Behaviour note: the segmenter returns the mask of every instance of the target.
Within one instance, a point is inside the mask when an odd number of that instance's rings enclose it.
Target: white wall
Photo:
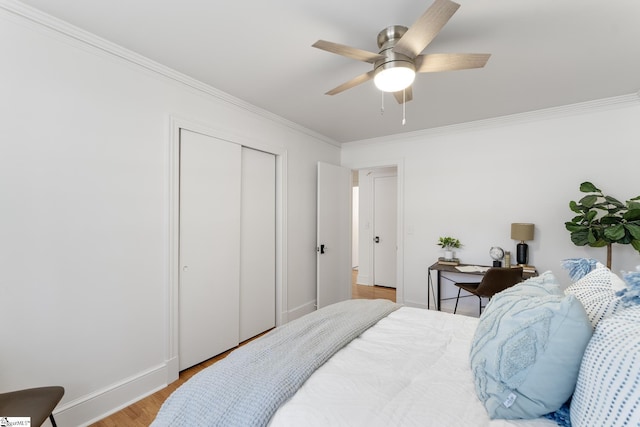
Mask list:
[[[55,383],[67,389],[57,416],[60,425],[82,425],[163,385],[167,380],[169,261],[169,122],[174,116],[218,130],[221,134],[272,146],[287,153],[287,304],[284,315],[293,318],[312,310],[315,298],[316,161],[339,163],[339,148],[319,136],[126,51],[34,11],[2,2],[0,6],[0,114],[3,130],[0,145],[0,296],[4,321],[0,333],[0,392]],[[73,37],[60,33],[67,30]]]
[[[353,168],[392,163],[400,157],[404,165],[404,206],[404,302],[410,305],[427,306],[427,268],[442,254],[436,244],[438,237],[448,235],[459,238],[465,247],[456,254],[465,263],[490,264],[489,247],[498,245],[514,253],[517,242],[510,240],[510,223],[515,222],[535,223],[535,240],[529,243],[530,261],[539,271],[552,270],[565,286],[569,279],[559,265],[563,258],[588,256],[606,262],[606,248],[575,247],[563,225],[574,216],[568,207],[569,201],[583,197],[578,189],[581,182],[590,180],[606,193],[625,201],[640,194],[640,186],[636,177],[640,155],[640,105],[637,94],[617,98],[488,121],[411,134],[343,144],[341,165]],[[629,245],[614,245],[612,270],[630,269],[640,263],[640,255]],[[477,299],[468,297],[464,311],[477,314]]]

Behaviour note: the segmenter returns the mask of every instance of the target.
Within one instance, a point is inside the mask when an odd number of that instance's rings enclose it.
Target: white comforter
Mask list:
[[[476,396],[468,360],[469,348],[478,319],[464,316],[407,307],[403,307],[389,315],[337,353],[310,377],[293,397],[276,412],[269,425],[273,427],[290,426],[332,427],[413,426],[456,427],[557,426],[554,422],[544,419],[510,421],[489,419],[481,403]]]

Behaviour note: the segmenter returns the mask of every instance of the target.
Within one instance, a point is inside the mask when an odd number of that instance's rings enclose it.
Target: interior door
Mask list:
[[[180,145],[180,226],[179,329],[179,362],[180,370],[190,367],[239,344],[238,334],[239,310],[240,238],[241,146],[197,133],[181,130]]]
[[[328,305],[351,298],[351,170],[342,167],[318,162],[317,211],[317,309]]]
[[[374,178],[374,281],[374,285],[396,288],[397,239],[397,176],[383,176]]]
[[[275,155],[244,147],[242,147],[242,186],[240,280],[240,342],[246,340],[275,326],[276,308],[275,261],[276,235],[275,226],[276,222],[275,191],[276,186],[275,177]]]

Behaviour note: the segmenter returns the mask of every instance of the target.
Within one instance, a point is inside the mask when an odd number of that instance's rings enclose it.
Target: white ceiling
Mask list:
[[[402,109],[389,94],[385,96],[385,113],[381,114],[381,96],[371,81],[334,96],[323,95],[326,91],[371,69],[371,65],[312,48],[310,44],[322,39],[377,52],[376,37],[379,31],[390,25],[410,25],[431,5],[431,0],[269,0],[222,1],[218,0],[23,0],[27,4],[199,80],[236,97],[340,142],[359,140],[530,111],[633,93],[640,89],[640,0],[458,0],[461,7],[424,53],[492,53],[486,68],[440,73],[419,74],[413,87],[414,100],[407,103],[405,127],[401,125]]]

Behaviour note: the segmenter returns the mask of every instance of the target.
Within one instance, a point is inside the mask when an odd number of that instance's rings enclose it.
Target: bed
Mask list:
[[[329,306],[280,327],[243,347],[193,377],[165,401],[152,426],[266,425],[271,426],[461,426],[514,427],[570,425],[569,412],[574,426],[617,425],[640,425],[638,380],[640,355],[640,310],[622,305],[614,275],[607,268],[595,268],[566,290],[561,292],[551,271],[518,285],[493,298],[480,319],[399,305],[383,300],[351,300]],[[616,351],[611,350],[615,340],[625,347],[622,361],[616,359]],[[602,371],[603,360],[613,369]],[[595,286],[589,277],[599,273]],[[570,408],[565,403],[573,395]]]
[[[349,344],[315,372],[291,399],[276,412],[270,426],[461,426],[554,426],[553,422],[544,419],[531,422],[497,420],[491,421],[475,395],[473,381],[468,361],[469,346],[479,319],[416,308],[401,307],[384,318]]]

